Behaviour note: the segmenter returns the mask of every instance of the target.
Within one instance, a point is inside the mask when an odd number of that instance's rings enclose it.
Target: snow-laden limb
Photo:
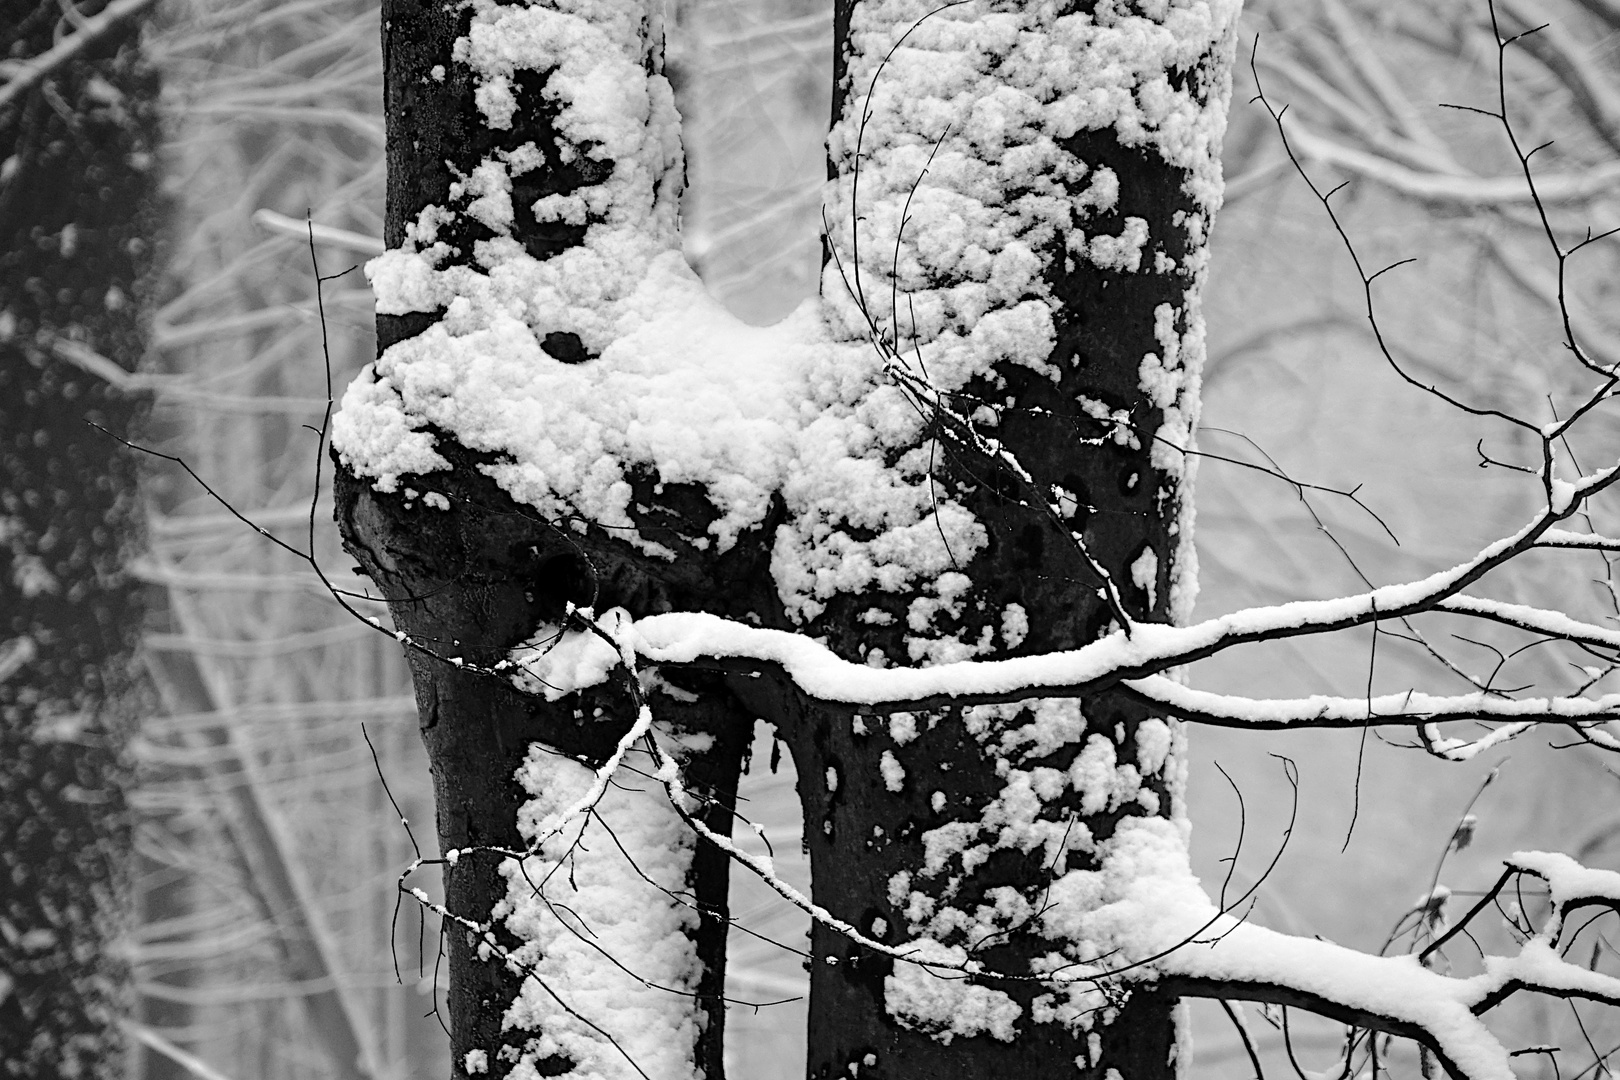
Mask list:
[[[1075,998],[1115,977],[1127,986],[1155,987],[1182,996],[1235,998],[1295,1006],[1356,1026],[1412,1038],[1429,1047],[1453,1076],[1470,1080],[1512,1080],[1508,1053],[1480,1017],[1515,992],[1522,990],[1620,1004],[1620,980],[1565,962],[1557,953],[1563,912],[1594,903],[1620,908],[1620,874],[1586,869],[1565,856],[1518,852],[1508,862],[1509,870],[1543,877],[1554,895],[1555,916],[1513,955],[1485,957],[1481,974],[1457,978],[1427,968],[1414,956],[1378,957],[1317,939],[1295,937],[1246,923],[1216,908],[1188,870],[1184,845],[1170,823],[1150,818],[1128,820],[1099,850],[1098,870],[1070,870],[1053,886],[1050,909],[1042,917],[1043,933],[1062,942],[1065,955],[1101,957],[1092,963],[1070,963],[1054,970],[1054,982],[1070,984]]]
[[[1294,699],[1259,699],[1195,690],[1160,675],[1125,682],[1127,690],[1179,717],[1211,725],[1258,729],[1360,727],[1370,724],[1417,725],[1449,720],[1472,720],[1553,723],[1598,722],[1620,718],[1620,693],[1593,698],[1579,697],[1512,698],[1485,693],[1439,696],[1414,691],[1365,697],[1314,696]]]
[[[976,704],[1076,695],[1119,683],[1185,718],[1216,724],[1261,728],[1358,726],[1369,722],[1421,724],[1439,719],[1528,720],[1567,723],[1620,719],[1620,696],[1517,698],[1480,693],[1440,697],[1416,692],[1364,698],[1320,697],[1266,700],[1194,691],[1153,673],[1210,654],[1233,643],[1340,627],[1289,616],[1298,608],[1313,609],[1338,620],[1373,593],[1340,601],[1306,602],[1243,611],[1185,628],[1139,623],[1131,639],[1119,631],[1078,650],[992,661],[962,661],[925,668],[882,669],[843,660],[815,640],[790,632],[754,627],[705,613],[666,613],[638,620],[631,629],[637,653],[653,664],[694,664],[779,668],[808,698],[878,711],[911,710],[951,704]]]
[[[1119,630],[1079,649],[1036,656],[984,661],[965,660],[922,668],[885,669],[845,662],[813,640],[792,633],[754,627],[701,613],[665,613],[644,618],[634,625],[635,647],[649,662],[671,664],[736,661],[777,666],[808,698],[889,710],[1073,695],[1130,680],[1140,680],[1240,644],[1335,631],[1428,612],[1444,612],[1480,618],[1601,649],[1620,649],[1620,632],[1553,611],[1462,595],[1461,590],[1533,546],[1587,497],[1611,485],[1618,474],[1613,467],[1583,476],[1559,506],[1548,505],[1516,532],[1485,547],[1471,559],[1421,579],[1328,600],[1305,600],[1242,610],[1188,626],[1137,624],[1129,635]],[[1528,719],[1542,712],[1547,720],[1576,721],[1614,719],[1618,705],[1611,697],[1526,699],[1525,703],[1484,694],[1449,698],[1424,697],[1421,705],[1359,699],[1247,704],[1243,699],[1197,699],[1214,722],[1253,719],[1255,726],[1308,726],[1310,713],[1322,710],[1324,727],[1358,709],[1359,724],[1378,712],[1422,722],[1436,717]],[[1173,693],[1147,682],[1137,690],[1148,696]]]
[[[1083,694],[1116,684],[1181,718],[1214,725],[1255,729],[1357,727],[1373,724],[1425,725],[1448,719],[1586,725],[1620,719],[1620,695],[1518,698],[1483,692],[1442,696],[1413,691],[1367,697],[1314,696],[1294,699],[1258,699],[1193,690],[1155,672],[1219,650],[1234,639],[1263,640],[1270,625],[1279,637],[1311,624],[1277,614],[1297,606],[1319,607],[1330,613],[1363,598],[1351,597],[1342,602],[1314,602],[1247,610],[1185,628],[1140,623],[1129,639],[1120,631],[1078,650],[993,661],[961,661],[924,668],[881,669],[845,661],[816,641],[794,633],[751,626],[704,613],[669,613],[642,618],[629,629],[637,652],[652,664],[689,664],[777,668],[809,698],[876,711],[914,710],[952,704],[981,704]],[[1610,647],[1620,647],[1620,634],[1537,609],[1458,598],[1454,610],[1511,614],[1523,625],[1551,633],[1554,627],[1569,631],[1571,641],[1596,637]]]
[[[1438,723],[1418,724],[1416,731],[1419,743],[1425,750],[1434,756],[1453,761],[1469,760],[1486,750],[1511,740],[1535,728],[1542,720],[1518,720],[1502,724],[1473,739],[1449,737],[1441,733]],[[1571,726],[1585,740],[1601,745],[1603,732],[1589,725],[1575,723]]]
[[[1620,649],[1620,631],[1574,619],[1562,613],[1534,607],[1463,595],[1449,596],[1435,604],[1436,610],[1465,615],[1500,623],[1558,639],[1592,646],[1603,649]]]
[[[1620,538],[1612,537],[1590,532],[1583,533],[1566,530],[1549,529],[1540,536],[1536,543],[1536,547],[1607,551],[1620,552]]]
[[[1579,908],[1598,905],[1620,911],[1620,873],[1586,867],[1567,855],[1552,852],[1520,851],[1512,854],[1504,863],[1509,869],[1534,875],[1546,882],[1553,911],[1552,919],[1543,932],[1556,939],[1568,914]]]

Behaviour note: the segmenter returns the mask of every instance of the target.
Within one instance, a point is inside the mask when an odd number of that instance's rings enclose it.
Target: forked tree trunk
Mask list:
[[[556,476],[576,449],[617,482],[544,491],[534,447],[599,406],[586,394],[574,413],[545,411],[602,371],[636,367],[612,337],[685,314],[639,307],[613,282],[676,248],[672,205],[679,172],[659,102],[660,24],[632,2],[587,9],[466,8],[393,0],[384,5],[390,249],[378,270],[380,363],[352,390],[336,432],[339,520],[348,546],[386,595],[410,653],[438,800],[440,845],[460,853],[446,870],[452,1015],[454,1075],[530,1062],[543,1074],[636,1075],[628,1054],[600,1056],[565,1000],[589,1000],[586,972],[541,968],[546,948],[573,949],[587,918],[554,910],[560,876],[580,869],[632,819],[608,807],[584,848],[524,864],[554,905],[547,946],[503,918],[524,900],[508,851],[521,850],[539,812],[571,801],[543,790],[606,760],[636,715],[631,694],[613,682],[548,703],[487,673],[540,626],[565,623],[567,603],[645,615],[696,610],[818,637],[845,659],[881,667],[1074,649],[1120,625],[1185,617],[1193,590],[1187,462],[1203,345],[1198,293],[1213,210],[1236,5],[1143,3],[1031,9],[840,0],[827,254],[820,331],[798,323],[774,340],[811,357],[776,490],[739,513],[738,476],[757,483],[753,460],[712,467],[599,423],[602,445],[557,447]],[[1126,819],[1180,819],[1180,730],[1122,694],[878,716],[809,701],[782,678],[719,670],[643,680],[662,729],[685,731],[685,778],[709,827],[727,834],[739,767],[756,716],[780,727],[798,767],[816,904],[873,939],[922,945],[935,970],[895,961],[817,923],[811,937],[810,1075],[816,1077],[1167,1077],[1176,1067],[1176,1002],[1160,995],[1056,988],[1031,976],[1109,961],[1094,950],[1082,880]],[[663,1043],[690,1042],[689,1075],[720,1077],[727,860],[689,835],[670,841],[693,963]],[[511,389],[535,424],[502,427],[503,398],[481,369],[520,319],[532,341]],[[644,969],[648,956],[596,956],[593,967]],[[760,397],[781,358],[759,345]],[[490,292],[508,271],[539,292]],[[521,992],[552,1004],[511,1012]]]

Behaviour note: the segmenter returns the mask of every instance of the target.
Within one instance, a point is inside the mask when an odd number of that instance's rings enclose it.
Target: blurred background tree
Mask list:
[[[154,602],[143,654],[160,696],[134,740],[141,780],[132,792],[140,916],[131,938],[142,1077],[276,1078],[441,1076],[447,1059],[434,1011],[437,928],[396,910],[395,877],[414,854],[377,774],[429,844],[431,800],[398,647],[337,612],[306,568],[241,525],[175,467],[147,476],[148,548],[131,566]],[[376,7],[358,0],[166,0],[144,40],[163,77],[167,140],[159,155],[171,212],[148,345],[100,340],[48,364],[115,401],[151,397],[150,441],[185,460],[252,520],[297,547],[312,543],[341,587],[362,588],[341,558],[324,496],[310,512],[329,346],[333,385],[344,385],[374,351],[370,294],[358,271],[325,283],[320,319],[305,213],[322,274],[338,273],[381,250],[382,132]],[[1401,540],[1398,547],[1363,510],[1210,458],[1199,473],[1200,617],[1251,604],[1328,594],[1445,565],[1525,510],[1530,493],[1510,471],[1478,468],[1480,452],[1512,458],[1508,435],[1441,410],[1400,382],[1370,344],[1358,281],[1321,211],[1294,172],[1243,71],[1227,138],[1228,204],[1215,230],[1202,448],[1359,493]],[[1494,104],[1496,70],[1486,8],[1470,0],[1388,5],[1350,0],[1250,4],[1243,49],[1260,35],[1255,64],[1315,178],[1352,181],[1334,202],[1374,265],[1415,256],[1378,294],[1393,347],[1421,376],[1475,401],[1532,410],[1573,385],[1556,347],[1555,267],[1496,125],[1438,103]],[[1474,805],[1478,835],[1438,875],[1459,892],[1487,885],[1505,851],[1559,846],[1595,865],[1620,867],[1610,815],[1617,777],[1593,752],[1515,745],[1464,766],[1444,766],[1372,734],[1297,734],[1289,742],[1304,775],[1299,824],[1252,918],[1374,950],[1425,899],[1461,814],[1491,768],[1513,759]],[[748,321],[770,323],[813,292],[817,280],[831,10],[802,0],[683,0],[671,18],[670,71],[688,127],[688,255],[717,295]],[[1556,140],[1536,157],[1563,235],[1620,224],[1620,7],[1611,0],[1501,0],[1505,30],[1550,24],[1510,56],[1505,97],[1530,144]],[[1238,840],[1238,805],[1216,762],[1243,792],[1248,826],[1235,879],[1257,874],[1281,839],[1292,796],[1261,735],[1199,731],[1191,793],[1197,866],[1218,881]],[[1215,690],[1277,694],[1398,689],[1431,657],[1390,628],[1360,656],[1285,641],[1197,665],[1193,679]],[[730,978],[735,993],[755,1000],[799,994],[805,973],[767,940],[800,941],[803,919],[739,874],[732,910],[757,937],[734,934]],[[734,1076],[773,1077],[802,1056],[802,1001],[730,1016]],[[1512,1017],[1527,1042],[1559,1043],[1582,1069],[1620,1043],[1615,1017],[1529,1000]],[[762,731],[744,794],[789,876],[798,828],[790,767]],[[1554,597],[1596,619],[1615,616],[1615,598],[1590,583],[1605,567],[1530,561],[1493,584],[1499,598]],[[1573,299],[1583,332],[1601,359],[1620,357],[1614,245],[1583,254]],[[1219,1005],[1194,1006],[1199,1073],[1246,1075],[1253,1069]],[[1328,1065],[1340,1029],[1303,1022],[1292,1033],[1307,1066]],[[1286,1069],[1280,1034],[1256,1017],[1250,1025],[1267,1064]],[[1533,649],[1503,670],[1508,683],[1543,675]],[[1434,647],[1477,663],[1488,647],[1444,638]],[[29,2],[61,33],[73,20],[66,7]],[[1553,1067],[1540,1057],[1518,1059],[1528,1074]]]
[[[101,360],[116,381],[144,355],[143,319],[160,219],[157,200],[158,77],[139,50],[143,0],[126,0],[98,12],[10,4],[0,34],[0,415],[0,1076],[109,1078],[124,1075],[126,1037],[120,1023],[130,1004],[129,928],[131,885],[130,743],[137,715],[147,710],[135,664],[144,606],[141,587],[125,571],[142,526],[133,455],[86,420],[125,435],[138,420],[144,405],[73,363],[78,355],[117,356],[119,364]]]

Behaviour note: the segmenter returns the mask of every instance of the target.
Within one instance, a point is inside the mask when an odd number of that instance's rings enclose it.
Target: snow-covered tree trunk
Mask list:
[[[888,474],[794,498],[795,523],[778,538],[778,563],[797,570],[803,625],[846,659],[882,665],[1041,654],[1085,646],[1126,621],[1163,622],[1189,615],[1194,581],[1187,448],[1196,413],[1203,330],[1198,301],[1208,227],[1219,200],[1218,152],[1228,92],[1235,5],[942,10],[895,44],[934,4],[869,0],[840,8],[832,219],[835,253],[821,292],[836,340],[887,339],[895,364],[930,387],[909,395],[863,357],[867,377],[844,470],[882,461]],[[1122,828],[1182,836],[1180,727],[1117,689],[1082,697],[865,717],[821,708],[789,728],[802,787],[816,901],[888,944],[930,940],[940,959],[1031,975],[1096,959],[1081,898],[1056,895],[1068,870],[1100,870]],[[833,1078],[875,1058],[881,1076],[1167,1076],[1175,1070],[1174,999],[1141,992],[1117,1009],[1094,991],[1066,994],[1036,982],[953,978],[873,954],[819,924],[813,938],[810,1076]],[[898,560],[883,550],[905,527],[912,549]],[[911,572],[898,588],[883,579],[899,563]]]
[[[469,669],[493,664],[544,625],[563,622],[566,603],[608,599],[640,615],[677,607],[746,616],[767,593],[767,552],[757,537],[715,560],[694,549],[673,565],[617,540],[613,533],[516,497],[484,473],[506,450],[450,423],[367,431],[377,406],[352,397],[340,422],[339,514],[348,545],[388,596],[399,629],[435,645],[409,652],[436,790],[440,847],[446,853],[445,906],[460,921],[446,934],[455,1075],[529,1062],[548,1075],[635,1062],[657,1076],[696,1068],[721,1076],[727,856],[713,847],[700,850],[667,806],[599,808],[596,820],[650,836],[589,834],[569,855],[567,898],[542,913],[525,906],[525,878],[503,854],[532,842],[547,799],[564,799],[608,758],[634,715],[619,694],[588,693],[553,703]],[[487,333],[488,309],[472,315],[453,294],[496,282],[496,263],[542,277],[521,283],[530,323],[504,323],[528,367],[592,364],[611,336],[608,306],[628,292],[650,259],[678,260],[674,222],[681,173],[668,86],[658,74],[662,27],[636,4],[604,5],[585,15],[537,7],[481,5],[475,10],[392,2],[384,7],[385,89],[389,128],[388,263],[379,272],[379,352],[415,350],[446,375],[469,357],[432,358],[433,351]],[[718,797],[702,818],[723,834],[754,717],[730,705],[717,677],[702,685],[703,710],[663,703],[713,745],[687,758],[687,774]],[[673,543],[704,509],[700,490],[661,484],[652,464],[633,476],[640,535]],[[425,250],[454,284],[413,304],[409,274],[421,268],[397,251]],[[393,460],[413,443],[436,460],[368,468],[368,453]],[[638,842],[659,864],[618,865],[615,844]],[[586,326],[562,316],[567,294],[582,292]],[[507,393],[495,372],[485,407]],[[546,437],[539,415],[522,437]],[[381,378],[360,396],[389,393]],[[391,287],[388,267],[405,267]],[[591,229],[609,243],[587,244]]]
[[[141,588],[123,569],[141,530],[132,455],[93,423],[126,437],[143,408],[83,367],[83,356],[134,368],[146,346],[141,314],[156,231],[157,77],[138,50],[138,4],[124,3],[68,21],[56,3],[13,3],[3,34],[6,76],[0,84],[0,440],[0,1076],[24,1078],[126,1076],[130,1065],[122,1023],[132,1003],[126,933],[132,918],[132,824],[126,798],[133,776],[128,748],[140,702],[133,658],[144,611]]]
[[[720,1077],[729,807],[756,716],[778,725],[798,766],[813,876],[811,1076],[1168,1076],[1176,1063],[1175,1000],[1149,991],[1115,995],[1066,976],[1111,965],[1123,935],[1101,912],[1185,851],[1179,726],[1117,688],[1084,696],[878,715],[813,698],[776,670],[740,662],[601,681],[636,664],[619,629],[659,613],[692,612],[817,637],[842,659],[876,669],[1052,652],[1187,615],[1193,589],[1187,459],[1203,344],[1198,292],[1214,210],[1237,4],[1152,2],[1065,7],[874,0],[840,5],[823,298],[768,330],[741,326],[708,298],[681,258],[675,221],[682,169],[677,118],[660,66],[659,6],[621,0],[530,6],[482,1],[468,7],[385,3],[390,251],[369,268],[379,301],[379,360],[349,391],[335,426],[340,524],[350,549],[384,592],[410,657],[434,776],[445,870],[455,1073]]]

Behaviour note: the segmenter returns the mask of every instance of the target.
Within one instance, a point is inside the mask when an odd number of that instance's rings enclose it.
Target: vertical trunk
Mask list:
[[[11,1077],[115,1077],[127,1073],[126,1039],[119,1025],[131,1002],[122,938],[131,914],[127,743],[138,698],[131,663],[143,612],[139,588],[121,572],[140,522],[133,498],[135,471],[125,450],[87,421],[127,435],[140,409],[64,359],[86,347],[133,369],[145,345],[138,317],[154,227],[155,79],[136,51],[137,26],[127,22],[110,30],[0,105],[0,364],[0,835],[0,1075]],[[18,63],[50,51],[62,12],[56,4],[15,4],[5,32],[5,56]]]
[[[458,923],[445,929],[454,1076],[467,1074],[468,1053],[481,1051],[491,1073],[502,1076],[522,1059],[553,1076],[602,1063],[547,1040],[571,1025],[553,1012],[531,1022],[509,1022],[511,1003],[541,996],[596,1023],[619,1002],[592,994],[591,984],[618,965],[658,982],[645,954],[619,948],[588,913],[573,923],[514,933],[505,923],[530,883],[567,920],[584,904],[574,893],[635,863],[619,897],[627,917],[644,917],[676,891],[695,963],[688,986],[648,991],[629,976],[620,995],[639,989],[690,1015],[682,1028],[640,1033],[695,1063],[707,1078],[723,1079],[723,993],[728,867],[722,852],[695,849],[688,835],[673,845],[674,872],[660,875],[625,836],[642,819],[669,814],[656,788],[619,808],[605,803],[582,839],[592,858],[577,850],[558,874],[559,860],[538,859],[522,873],[504,852],[526,849],[519,823],[529,800],[567,801],[584,773],[606,761],[634,714],[623,693],[608,689],[553,702],[519,692],[499,679],[415,650],[409,652],[424,740],[433,772],[440,852],[460,852],[444,869],[445,906]],[[487,669],[548,617],[559,618],[560,598],[626,607],[638,615],[724,596],[744,604],[758,575],[742,559],[717,575],[732,586],[661,581],[637,567],[599,530],[575,543],[468,467],[415,481],[448,498],[450,510],[426,511],[339,473],[338,497],[342,527],[351,551],[388,597],[396,626],[436,654]],[[690,786],[711,798],[699,815],[712,830],[729,835],[737,782],[754,721],[717,679],[688,679],[670,695],[655,694],[657,713],[668,728],[710,743],[688,753],[683,768]],[[587,938],[600,943],[579,956],[566,951]],[[622,1067],[613,1047],[591,1051]],[[562,763],[558,772],[535,768],[548,759]],[[625,1032],[608,1024],[616,1042],[626,1043]],[[503,965],[490,947],[516,960]]]
[[[1184,617],[1192,590],[1186,474],[1203,340],[1197,293],[1214,208],[1235,4],[981,11],[884,0],[839,6],[840,58],[824,309],[758,332],[726,321],[679,260],[674,225],[679,152],[653,17],[631,2],[573,10],[487,3],[454,14],[401,0],[384,8],[390,167],[388,254],[373,264],[382,354],[349,392],[335,427],[339,519],[348,547],[383,590],[410,649],[447,860],[452,1030],[457,1074],[530,1064],[545,1074],[719,1076],[726,866],[691,837],[648,780],[624,771],[588,814],[566,819],[637,717],[630,688],[574,678],[591,638],[570,604],[600,616],[698,610],[819,636],[845,657],[881,666],[1074,648],[1115,627]],[[1106,985],[1111,941],[1102,911],[1140,835],[1183,845],[1177,727],[1113,696],[880,717],[816,707],[765,678],[643,672],[659,726],[713,828],[724,832],[754,709],[780,726],[798,765],[817,900],[868,935],[912,948],[935,969],[884,959],[820,928],[812,935],[812,1076],[1166,1075],[1175,1067],[1175,1002]],[[529,641],[525,695],[492,669]],[[1092,981],[1034,980],[1081,970]]]
[[[1026,655],[1079,647],[1120,626],[1109,588],[1132,621],[1166,621],[1187,614],[1192,586],[1187,450],[1196,412],[1202,329],[1198,306],[1235,15],[1187,4],[1153,18],[1083,5],[984,12],[885,0],[839,5],[832,169],[839,182],[823,291],[835,329],[888,355],[888,373],[874,373],[863,407],[892,410],[883,459],[910,473],[912,520],[927,528],[900,590],[859,579],[814,593],[807,628],[849,659],[881,665]],[[920,943],[919,957],[1026,979],[934,971],[870,953],[819,926],[812,933],[810,1076],[952,1077],[1169,1076],[1176,1070],[1176,1002],[1152,993],[1109,996],[1025,980],[1041,971],[1103,969],[1079,899],[1060,884],[1097,870],[1125,818],[1180,816],[1179,726],[1107,691],[1087,698],[881,716],[815,709],[792,732],[818,903],[888,944]],[[799,514],[830,525],[845,549],[875,551],[882,530],[830,499]],[[975,441],[954,413],[1003,450]]]
[[[630,475],[632,535],[523,503],[491,479],[513,456],[435,423],[412,422],[438,459],[380,482],[362,425],[345,421],[372,403],[350,396],[336,431],[338,519],[347,546],[388,598],[396,627],[420,646],[408,650],[435,787],[441,853],[455,853],[444,868],[453,1074],[505,1073],[525,1062],[546,1075],[694,1075],[722,1079],[727,863],[721,852],[696,849],[655,786],[625,774],[583,826],[547,842],[536,839],[538,822],[576,797],[636,717],[624,689],[608,687],[554,701],[520,691],[486,670],[543,628],[566,625],[568,602],[642,615],[675,608],[743,615],[771,608],[760,528],[719,555],[697,540],[715,516],[700,486],[664,482],[652,466]],[[409,279],[389,276],[392,266],[420,258],[458,283],[492,281],[503,258],[587,295],[564,315],[528,312],[528,332],[546,364],[593,365],[607,342],[620,281],[634,282],[660,254],[679,251],[673,227],[681,173],[654,5],[608,4],[584,16],[526,5],[467,7],[389,0],[383,12],[388,171],[385,265],[379,269],[379,359],[366,391],[399,403],[405,365],[446,341],[468,333],[466,316],[447,298],[411,296]],[[650,687],[663,735],[681,745],[684,775],[708,800],[697,814],[719,833],[729,833],[736,784],[754,720],[715,676]],[[600,106],[608,84],[652,103],[624,129],[580,124],[570,105]],[[579,77],[604,79],[581,92]],[[607,232],[608,247],[586,242]]]

